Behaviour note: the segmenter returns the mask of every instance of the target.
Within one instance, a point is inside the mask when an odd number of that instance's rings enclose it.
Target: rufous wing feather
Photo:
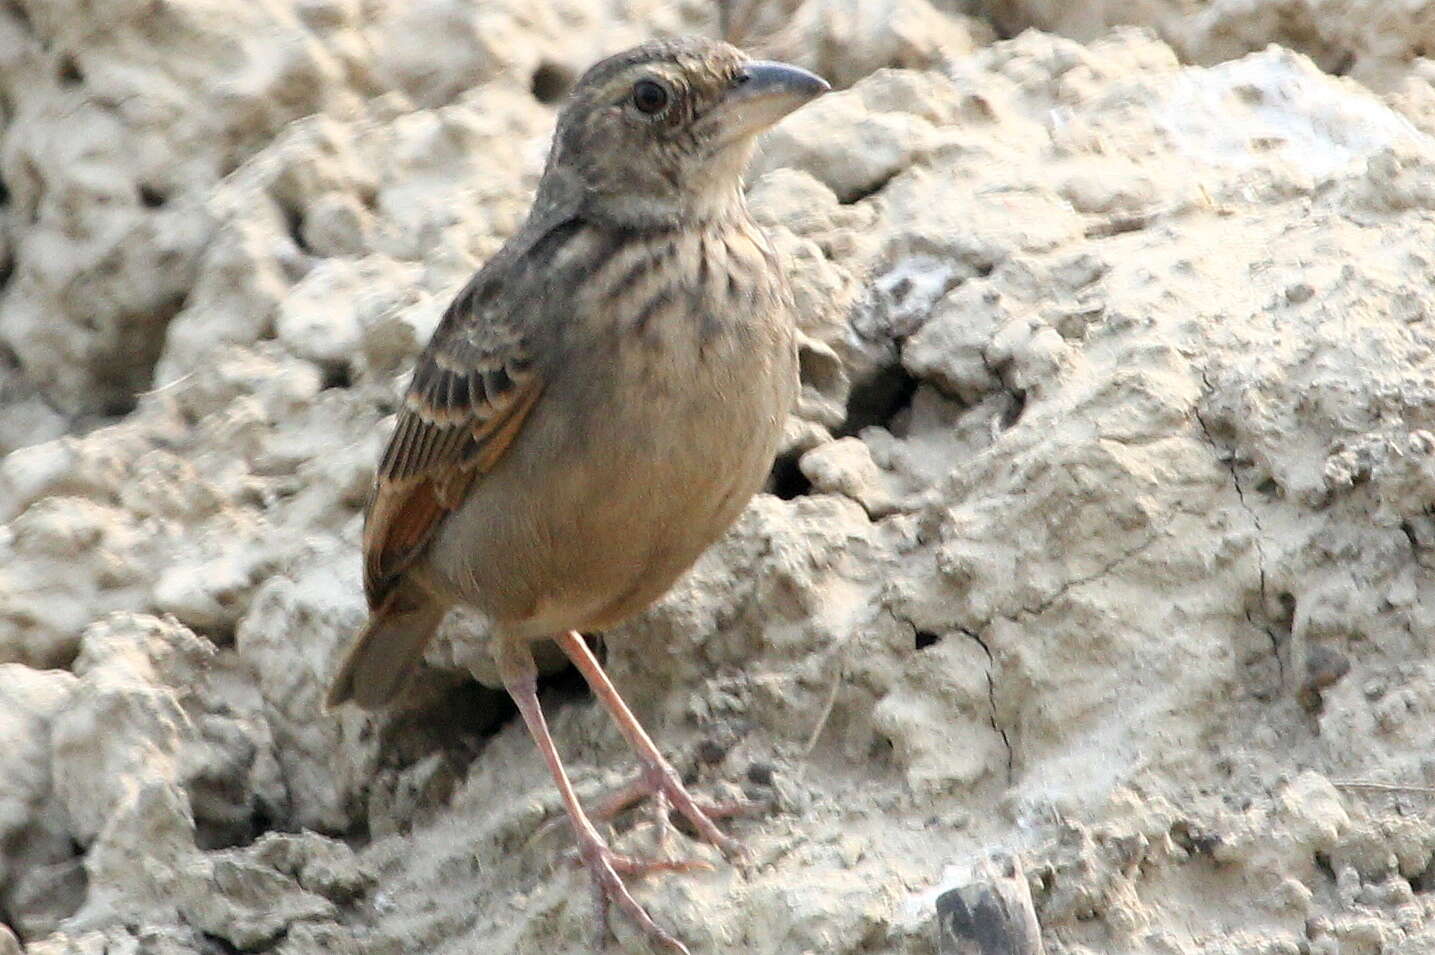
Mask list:
[[[363,540],[365,588],[371,610],[379,608],[402,575],[424,551],[446,515],[459,507],[476,477],[492,469],[513,444],[542,393],[544,383],[527,362],[523,343],[506,325],[474,310],[478,286],[472,285],[457,296],[418,363],[393,435],[382,459],[368,505]]]

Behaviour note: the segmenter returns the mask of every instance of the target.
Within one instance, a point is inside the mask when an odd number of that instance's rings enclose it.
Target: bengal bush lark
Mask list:
[[[741,848],[715,825],[633,716],[578,632],[611,628],[656,601],[734,521],[769,472],[798,383],[793,300],[774,249],[747,212],[741,178],[757,134],[829,88],[821,78],[788,64],[754,61],[726,43],[692,38],[651,42],[604,60],[580,78],[559,117],[550,154],[527,222],[455,297],[421,356],[367,504],[363,549],[369,622],[349,647],[327,699],[377,708],[398,694],[449,607],[466,603],[492,619],[499,672],[554,776],[603,913],[614,903],[668,951],[687,949],[651,919],[625,888],[623,876],[683,868],[685,863],[620,856],[607,845],[576,798],[540,710],[530,641],[551,636],[582,673],[636,753],[642,771],[637,785],[688,819],[698,834],[733,858]]]

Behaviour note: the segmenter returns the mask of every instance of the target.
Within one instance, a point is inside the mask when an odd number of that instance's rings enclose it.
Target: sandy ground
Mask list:
[[[635,884],[638,897],[697,952],[936,954],[933,901],[994,851],[1021,858],[1048,952],[1315,955],[1435,952],[1435,316],[1434,18],[1419,5],[1366,0],[1105,3],[808,0],[729,12],[754,49],[820,69],[842,87],[771,132],[752,170],[750,204],[790,262],[804,317],[803,394],[768,492],[659,606],[602,640],[611,674],[668,753],[706,795],[746,793],[769,808],[732,824],[753,864]],[[21,0],[0,6],[0,295],[0,953],[552,953],[589,951],[593,914],[546,771],[494,682],[481,620],[453,619],[401,712],[324,716],[318,704],[343,642],[363,618],[357,552],[362,502],[410,365],[450,295],[524,215],[563,87],[593,59],[655,33],[719,29],[707,4],[562,0],[471,2]],[[543,697],[584,797],[596,797],[632,770],[622,741],[570,672],[553,670]],[[616,820],[616,844],[644,851],[654,834],[640,812]],[[645,951],[628,923],[613,921],[622,950]]]

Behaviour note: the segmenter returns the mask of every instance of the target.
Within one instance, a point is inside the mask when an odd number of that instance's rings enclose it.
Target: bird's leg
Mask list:
[[[659,794],[665,798],[658,803],[661,839],[669,804],[690,822],[705,841],[716,846],[731,860],[741,859],[745,853],[740,843],[723,833],[712,821],[713,816],[737,814],[748,810],[746,805],[706,807],[699,804],[683,784],[680,776],[658,749],[614,687],[580,634],[574,630],[555,636],[557,644],[578,669],[596,696],[608,711],[635,753],[641,768],[639,779],[619,792],[604,805],[611,813],[617,812],[648,794]]]
[[[657,871],[682,871],[693,868],[694,864],[686,861],[638,860],[617,854],[607,845],[583,811],[547,727],[537,696],[537,671],[528,646],[520,641],[501,640],[497,654],[498,667],[504,683],[549,768],[575,833],[579,856],[591,876],[599,920],[599,931],[606,938],[608,905],[613,903],[639,925],[646,935],[665,950],[689,955],[689,949],[656,924],[628,891],[619,873],[639,875]]]

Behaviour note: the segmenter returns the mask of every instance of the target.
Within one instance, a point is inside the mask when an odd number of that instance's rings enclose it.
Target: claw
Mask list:
[[[702,859],[643,859],[615,854],[609,861],[615,870],[626,876],[640,877],[655,873],[682,873],[698,871],[713,871],[715,867]]]
[[[653,812],[660,854],[666,854],[673,829],[671,817],[675,810],[692,825],[699,838],[717,847],[730,862],[745,862],[748,854],[742,844],[719,830],[712,820],[760,815],[768,807],[765,803],[747,800],[708,802],[693,797],[671,766],[664,761],[647,766],[633,779],[605,797],[591,815],[595,819],[609,821],[648,797],[653,797]]]
[[[643,858],[621,854],[605,847],[602,850],[607,853],[607,862],[617,872],[626,877],[642,877],[654,874],[683,873],[702,871],[712,871],[716,868],[705,860],[694,858],[669,859],[665,858]],[[562,862],[574,867],[589,865],[579,848],[572,848],[562,854]]]
[[[590,875],[597,909],[597,921],[601,939],[609,936],[608,911],[610,905],[615,905],[637,925],[652,942],[664,950],[682,955],[690,955],[689,949],[650,918],[644,908],[630,895],[619,871],[632,875],[639,875],[654,871],[682,871],[687,862],[670,862],[663,860],[638,860],[619,855],[607,847],[594,831],[585,836],[580,836],[579,854]]]

